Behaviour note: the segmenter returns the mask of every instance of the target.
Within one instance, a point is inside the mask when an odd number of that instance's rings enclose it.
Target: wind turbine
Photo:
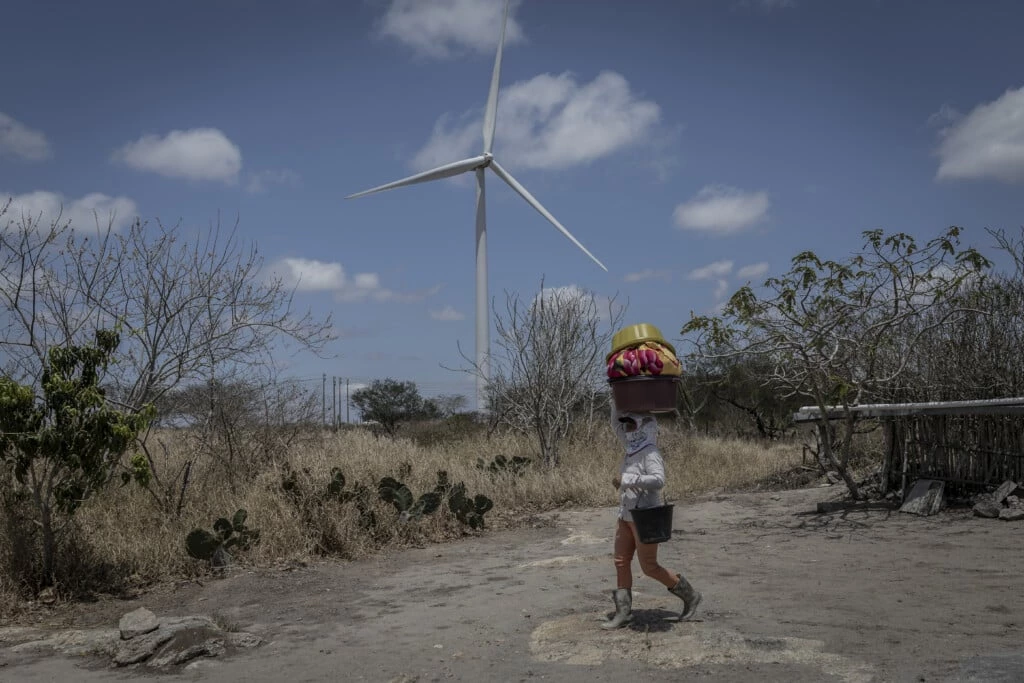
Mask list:
[[[350,195],[346,200],[396,188],[450,177],[471,171],[476,173],[476,281],[475,332],[477,379],[477,408],[483,410],[487,383],[490,378],[489,347],[489,328],[486,241],[485,172],[488,167],[583,252],[607,272],[607,267],[584,247],[548,210],[495,159],[492,153],[495,133],[500,74],[505,31],[510,3],[506,0],[502,25],[483,122],[483,151],[481,155],[454,162],[399,180]]]

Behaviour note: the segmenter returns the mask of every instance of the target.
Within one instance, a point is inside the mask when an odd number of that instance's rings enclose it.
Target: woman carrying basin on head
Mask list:
[[[661,583],[684,602],[680,620],[693,616],[702,597],[682,575],[670,572],[658,563],[657,555],[658,545],[641,542],[630,511],[634,507],[644,508],[663,505],[662,490],[666,484],[663,458],[657,447],[658,423],[653,414],[621,412],[613,404],[611,426],[626,450],[618,473],[612,482],[619,491],[620,501],[614,544],[614,562],[618,587],[613,592],[615,612],[611,619],[602,624],[602,628],[609,629],[619,628],[631,620],[632,596],[632,576],[631,565],[634,554],[638,556],[640,567],[644,574]]]

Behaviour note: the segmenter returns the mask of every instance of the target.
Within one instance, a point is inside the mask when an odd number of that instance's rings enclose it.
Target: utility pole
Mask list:
[[[346,423],[350,423],[350,417],[349,413],[350,409],[349,394],[349,380],[347,377],[345,381],[346,393]]]
[[[336,376],[332,376],[332,429],[337,427],[337,385],[338,379]]]
[[[325,427],[326,425],[326,373],[323,373],[322,394],[322,422]]]

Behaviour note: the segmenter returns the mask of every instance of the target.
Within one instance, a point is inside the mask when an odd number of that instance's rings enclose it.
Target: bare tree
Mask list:
[[[683,327],[682,334],[693,334],[696,353],[703,357],[764,359],[764,380],[788,394],[807,397],[821,410],[819,456],[843,478],[855,500],[861,496],[848,470],[854,432],[854,415],[849,407],[881,397],[913,367],[918,342],[932,330],[950,325],[975,309],[961,296],[966,286],[986,270],[990,264],[976,249],[959,247],[959,228],[953,227],[919,248],[914,238],[902,232],[887,236],[880,230],[866,231],[863,249],[844,261],[822,260],[810,250],[795,256],[789,273],[765,281],[763,297],[746,285],[732,296],[719,316],[695,316]],[[839,406],[844,414],[838,434],[827,417],[830,406]]]
[[[310,312],[296,313],[291,292],[280,279],[263,277],[263,261],[254,245],[244,246],[237,239],[237,225],[225,233],[217,223],[191,237],[179,226],[152,225],[136,220],[123,234],[113,230],[113,222],[90,233],[56,219],[46,227],[39,216],[6,216],[10,203],[0,210],[0,322],[0,353],[8,376],[37,381],[48,347],[85,340],[96,328],[114,326],[120,330],[123,340],[118,363],[111,367],[112,396],[131,409],[157,400],[166,392],[187,382],[207,381],[236,369],[273,365],[272,353],[283,351],[282,345],[292,343],[298,350],[320,354],[331,337],[330,317],[319,321]]]
[[[85,343],[94,331],[105,326],[98,321],[90,320],[78,293],[64,286],[69,272],[76,268],[66,248],[71,234],[69,226],[59,215],[48,225],[43,223],[40,216],[23,215],[16,219],[10,215],[11,202],[7,201],[0,209],[0,356],[4,375],[20,383],[38,385],[49,348],[70,343]]]
[[[945,306],[939,307],[918,324],[928,328],[918,339],[916,358],[899,384],[893,387],[889,400],[893,402],[986,399],[1020,396],[1024,391],[1024,362],[1020,350],[1024,344],[1024,227],[1014,236],[1003,230],[986,230],[996,241],[995,248],[1009,257],[1010,269],[991,273],[970,283],[957,304],[968,302],[972,310],[965,311],[947,326],[932,326],[931,322],[945,315]]]
[[[492,351],[488,399],[492,419],[514,430],[534,437],[543,463],[552,466],[559,464],[559,447],[582,417],[592,418],[608,395],[600,389],[606,376],[604,358],[610,347],[611,336],[621,321],[625,309],[609,300],[605,317],[594,293],[573,288],[545,289],[542,281],[539,293],[528,302],[523,302],[517,294],[506,293],[505,313],[496,315],[496,352]]]
[[[142,444],[152,475],[148,488],[155,501],[168,513],[179,515],[190,486],[197,481],[214,478],[234,491],[238,485],[284,459],[295,442],[310,431],[310,426],[319,423],[319,396],[298,381],[277,378],[264,368],[257,368],[261,373],[227,379],[212,379],[204,383],[193,383],[165,394],[158,409],[165,421],[189,428],[182,430],[176,444],[177,457],[172,458],[162,436],[157,439],[159,450],[147,443]]]

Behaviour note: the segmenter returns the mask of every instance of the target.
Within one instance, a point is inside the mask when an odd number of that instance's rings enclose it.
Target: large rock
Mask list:
[[[159,626],[159,622],[154,613],[144,607],[139,608],[122,616],[119,622],[119,627],[121,638],[127,640],[155,631]]]
[[[184,631],[200,631],[205,634],[199,641],[205,640],[206,633],[216,631],[217,627],[213,620],[207,617],[199,616],[173,617],[163,619],[156,630],[128,640],[122,640],[119,644],[113,658],[114,663],[119,666],[126,666],[144,661],[155,654],[159,649]],[[189,647],[197,642],[194,637],[185,647]]]
[[[179,631],[147,662],[147,666],[157,668],[184,664],[199,657],[214,657],[222,655],[226,652],[225,641],[222,633],[217,630],[205,627],[186,628]]]
[[[119,629],[70,630],[53,632],[47,629],[18,627],[0,628],[0,644],[18,652],[38,652],[54,650],[67,654],[86,656],[102,654],[111,657],[113,664],[122,667],[144,663],[153,668],[180,666],[198,658],[213,658],[243,649],[256,648],[265,641],[257,635],[243,631],[227,632],[220,628],[213,619],[203,616],[168,617],[156,620],[158,625],[152,630],[141,632],[152,625],[149,610],[137,610],[122,617]]]
[[[999,514],[999,518],[1006,521],[1016,521],[1024,519],[1024,508],[1003,508]]]
[[[1024,495],[1024,490],[1019,487],[1017,483],[1009,480],[1003,482],[997,490],[992,494],[992,498],[995,503],[1000,504],[1004,502],[1011,495],[1019,496]]]
[[[1000,504],[995,503],[991,498],[985,497],[978,500],[973,508],[973,512],[977,516],[988,518],[998,518],[1003,508]]]
[[[158,648],[173,638],[174,632],[161,626],[154,631],[131,639],[120,641],[113,657],[113,663],[118,666],[125,666],[141,662],[152,656]]]

